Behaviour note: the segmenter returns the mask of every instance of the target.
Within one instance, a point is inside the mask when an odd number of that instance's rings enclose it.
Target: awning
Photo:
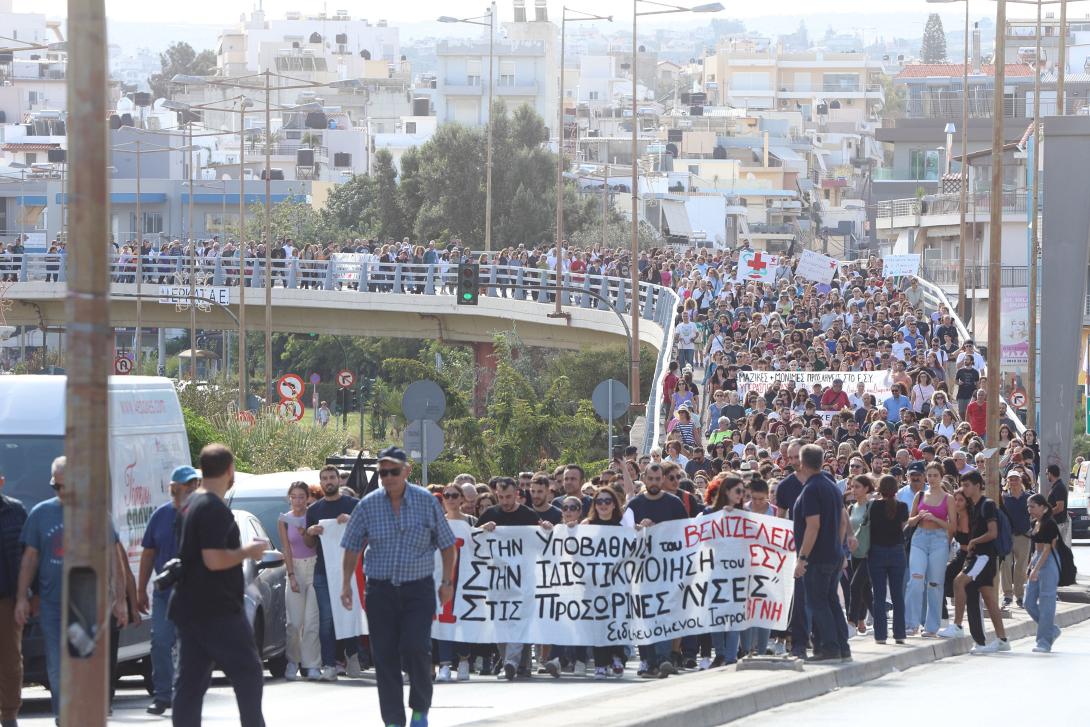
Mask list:
[[[664,215],[671,234],[682,236],[688,236],[692,234],[692,229],[690,225],[688,215],[683,202],[675,200],[669,200],[663,199],[661,202]]]
[[[59,143],[16,142],[3,143],[2,150],[9,152],[29,152],[48,151],[61,148]]]

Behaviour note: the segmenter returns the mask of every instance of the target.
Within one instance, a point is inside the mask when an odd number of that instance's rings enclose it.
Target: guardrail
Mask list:
[[[273,260],[270,275],[264,258],[245,258],[243,280],[247,289],[264,289],[270,280],[273,288],[358,291],[362,292],[454,296],[457,284],[457,266],[453,264],[421,264],[387,263],[347,256],[328,260]],[[635,301],[642,319],[656,323],[664,330],[655,372],[647,395],[644,452],[657,443],[661,434],[661,393],[658,386],[670,360],[679,298],[671,288],[641,282],[634,301],[629,279],[608,276],[571,274],[563,273],[561,303],[565,306],[630,313]],[[144,260],[139,270],[135,256],[112,255],[110,266],[111,282],[119,284],[133,284],[139,276],[145,285],[186,285],[194,279],[198,286],[237,287],[241,277],[238,257],[158,256]],[[482,288],[487,297],[501,297],[547,304],[555,303],[556,271],[522,267],[481,265]],[[0,255],[0,281],[64,283],[67,277],[67,258],[63,255],[38,254],[4,255]]]

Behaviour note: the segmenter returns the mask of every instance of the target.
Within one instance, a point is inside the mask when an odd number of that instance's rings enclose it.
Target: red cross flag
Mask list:
[[[740,253],[735,282],[753,281],[762,282],[774,282],[779,259],[777,255],[771,255],[762,251],[747,250]]]

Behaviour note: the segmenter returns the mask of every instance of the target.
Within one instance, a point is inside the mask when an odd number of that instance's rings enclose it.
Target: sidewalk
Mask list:
[[[972,645],[971,638],[937,639],[910,638],[906,645],[877,645],[869,634],[851,639],[854,661],[846,664],[804,666],[803,671],[736,670],[732,667],[690,674],[616,690],[597,698],[580,700],[568,707],[557,705],[546,710],[539,709],[476,722],[480,725],[518,724],[522,727],[553,727],[558,724],[592,724],[603,727],[670,727],[681,724],[691,727],[711,727],[742,718],[781,704],[813,698],[837,689],[860,684],[896,670],[900,671],[968,652]],[[1060,602],[1057,607],[1056,624],[1063,628],[1090,618],[1090,603]],[[1004,620],[1010,640],[1032,636],[1036,627],[1024,610],[1014,609],[1012,618]],[[980,659],[1003,659],[1008,655],[997,654]],[[1058,648],[1062,650],[1062,636]]]

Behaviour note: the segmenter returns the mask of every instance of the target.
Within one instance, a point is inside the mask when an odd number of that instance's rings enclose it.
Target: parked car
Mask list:
[[[302,481],[309,484],[319,484],[319,470],[311,469],[246,476],[241,479],[238,475],[234,485],[224,498],[231,508],[244,510],[257,517],[265,531],[269,534],[270,542],[275,549],[282,551],[283,547],[279,537],[279,530],[277,526],[279,516],[290,508],[287,496],[288,487],[295,481]]]
[[[244,605],[247,617],[252,627],[259,655],[273,678],[283,678],[286,668],[286,606],[285,602],[286,572],[283,553],[272,545],[272,540],[259,519],[248,511],[233,508],[233,513],[239,529],[241,542],[246,543],[256,539],[264,539],[271,544],[259,561],[247,560],[242,563],[244,578]]]

